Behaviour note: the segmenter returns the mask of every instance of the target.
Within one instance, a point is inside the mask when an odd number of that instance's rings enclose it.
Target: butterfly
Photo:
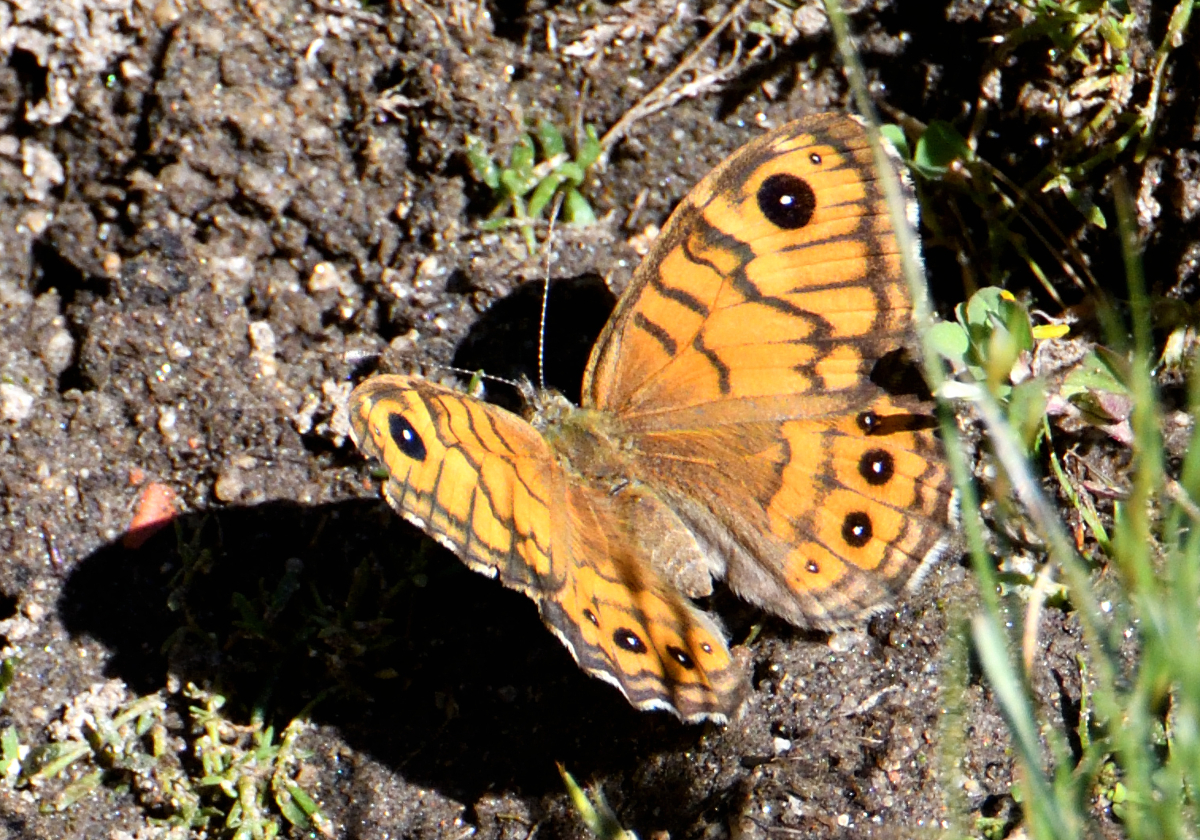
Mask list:
[[[584,671],[615,685],[637,709],[667,709],[686,721],[727,721],[747,695],[746,652],[731,649],[717,620],[693,603],[722,578],[734,593],[797,626],[830,629],[852,626],[889,605],[933,563],[946,547],[954,493],[927,402],[888,383],[887,369],[913,342],[912,300],[902,272],[900,251],[866,132],[858,120],[842,115],[818,115],[784,125],[741,148],[703,179],[678,206],[632,279],[592,351],[578,408],[554,391],[530,391],[526,418],[416,376],[382,375],[365,380],[350,396],[352,438],[363,453],[386,467],[383,495],[400,514],[454,552],[470,567],[526,594]]]

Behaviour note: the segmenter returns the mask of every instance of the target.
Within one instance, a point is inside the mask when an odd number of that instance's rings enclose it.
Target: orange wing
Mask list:
[[[637,708],[669,708],[686,720],[723,719],[736,705],[744,685],[742,670],[713,621],[660,579],[648,557],[655,549],[632,524],[638,520],[616,506],[627,504],[564,473],[545,440],[531,425],[507,411],[413,377],[379,376],[364,382],[351,396],[352,439],[366,455],[380,459],[390,473],[383,494],[397,511],[452,550],[471,567],[527,594],[538,603],[544,622],[563,641],[584,671],[616,685]]]
[[[912,343],[912,308],[896,240],[865,132],[856,120],[829,114],[792,123],[742,148],[706,177],[681,204],[632,281],[593,352],[584,383],[584,405],[617,414],[643,472],[638,477],[656,489],[721,561],[734,591],[797,624],[833,627],[854,622],[885,604],[942,547],[953,497],[950,480],[931,430],[927,407],[894,398],[871,378],[882,358]]]

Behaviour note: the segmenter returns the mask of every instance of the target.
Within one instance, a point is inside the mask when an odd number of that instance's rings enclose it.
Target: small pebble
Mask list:
[[[32,414],[35,398],[33,394],[13,383],[0,383],[0,417],[11,422],[20,422],[25,420]]]

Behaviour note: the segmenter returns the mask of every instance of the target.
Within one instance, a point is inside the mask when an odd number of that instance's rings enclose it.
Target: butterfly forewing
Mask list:
[[[805,416],[814,410],[806,396],[836,391],[866,403],[873,394],[864,387],[874,360],[900,345],[911,332],[911,309],[889,214],[873,172],[872,154],[861,126],[842,116],[796,122],[747,145],[709,175],[680,205],[636,275],[595,348],[584,386],[584,403],[619,414],[635,429],[645,414],[647,423],[678,428],[667,414],[674,410],[735,400],[743,420],[779,417],[776,403],[759,399],[778,395],[792,398],[788,416]]]
[[[497,410],[483,402],[463,400],[461,395],[416,377],[382,376],[372,378],[355,390],[351,398],[352,437],[362,452],[381,461],[389,473],[383,490],[389,502],[402,515],[459,553],[470,565],[501,576],[509,585],[530,592],[553,584],[554,571],[549,560],[550,520],[549,476],[554,466],[544,439],[528,424],[496,422]]]

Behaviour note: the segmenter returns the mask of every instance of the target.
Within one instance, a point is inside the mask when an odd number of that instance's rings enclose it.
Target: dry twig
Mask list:
[[[722,18],[712,31],[693,48],[666,77],[622,116],[604,135],[600,141],[602,150],[598,163],[603,166],[611,149],[629,130],[637,121],[670,107],[684,98],[695,97],[733,77],[742,63],[740,45],[736,46],[733,57],[724,65],[709,73],[701,75],[675,89],[670,88],[698,59],[733,20],[740,16],[751,0],[739,0]],[[769,46],[769,41],[762,41],[751,53],[751,60]]]

